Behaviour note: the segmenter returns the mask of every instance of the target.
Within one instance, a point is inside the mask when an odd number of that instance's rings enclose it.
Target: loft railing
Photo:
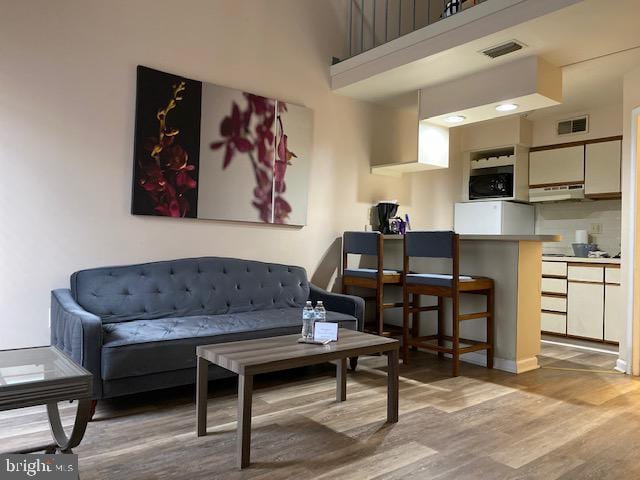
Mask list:
[[[348,0],[348,58],[352,57],[426,26],[447,18],[487,0]]]

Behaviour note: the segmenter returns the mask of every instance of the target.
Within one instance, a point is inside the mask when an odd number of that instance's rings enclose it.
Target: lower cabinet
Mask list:
[[[616,264],[589,264],[582,262],[543,261],[541,289],[541,331],[556,335],[580,337],[591,340],[619,343],[626,331],[623,296],[620,284],[620,266]]]
[[[566,315],[561,313],[544,311],[541,314],[541,330],[544,332],[566,335],[567,320]]]
[[[622,287],[619,285],[607,284],[605,287],[605,299],[604,322],[604,340],[612,342],[620,342],[626,330],[624,306],[623,302]]]
[[[604,284],[571,282],[568,282],[568,296],[567,334],[569,335],[599,339],[603,339],[604,319]]]

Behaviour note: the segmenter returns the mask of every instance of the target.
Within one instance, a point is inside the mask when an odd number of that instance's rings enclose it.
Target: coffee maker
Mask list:
[[[395,217],[399,206],[397,202],[393,201],[382,201],[377,204],[376,208],[378,213],[379,225],[378,229],[381,233],[385,234],[389,234],[393,233],[390,227],[390,220]]]

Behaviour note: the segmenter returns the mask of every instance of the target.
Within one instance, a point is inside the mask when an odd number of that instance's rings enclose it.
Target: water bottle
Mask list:
[[[302,316],[302,338],[309,339],[313,338],[313,333],[314,311],[313,306],[311,301],[307,301],[303,309]]]
[[[325,322],[326,320],[326,311],[325,309],[322,301],[318,301],[315,308],[314,313],[314,318],[315,322]]]

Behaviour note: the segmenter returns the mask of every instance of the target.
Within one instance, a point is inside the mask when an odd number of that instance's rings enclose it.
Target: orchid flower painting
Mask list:
[[[306,219],[312,133],[312,115],[309,109],[291,103],[208,83],[199,82],[139,66],[136,120],[133,207],[134,214],[296,225],[306,225]]]
[[[286,103],[247,93],[243,93],[246,101],[242,109],[236,102],[232,103],[230,114],[223,119],[220,125],[220,136],[224,139],[210,143],[213,150],[224,149],[223,170],[229,166],[236,155],[243,156],[250,162],[255,180],[254,197],[251,203],[259,213],[259,217],[263,222],[284,223],[293,209],[285,198],[286,187],[285,178],[287,168],[296,156],[287,146],[287,139],[282,120],[282,113],[287,111]],[[275,123],[276,134],[272,131]]]

